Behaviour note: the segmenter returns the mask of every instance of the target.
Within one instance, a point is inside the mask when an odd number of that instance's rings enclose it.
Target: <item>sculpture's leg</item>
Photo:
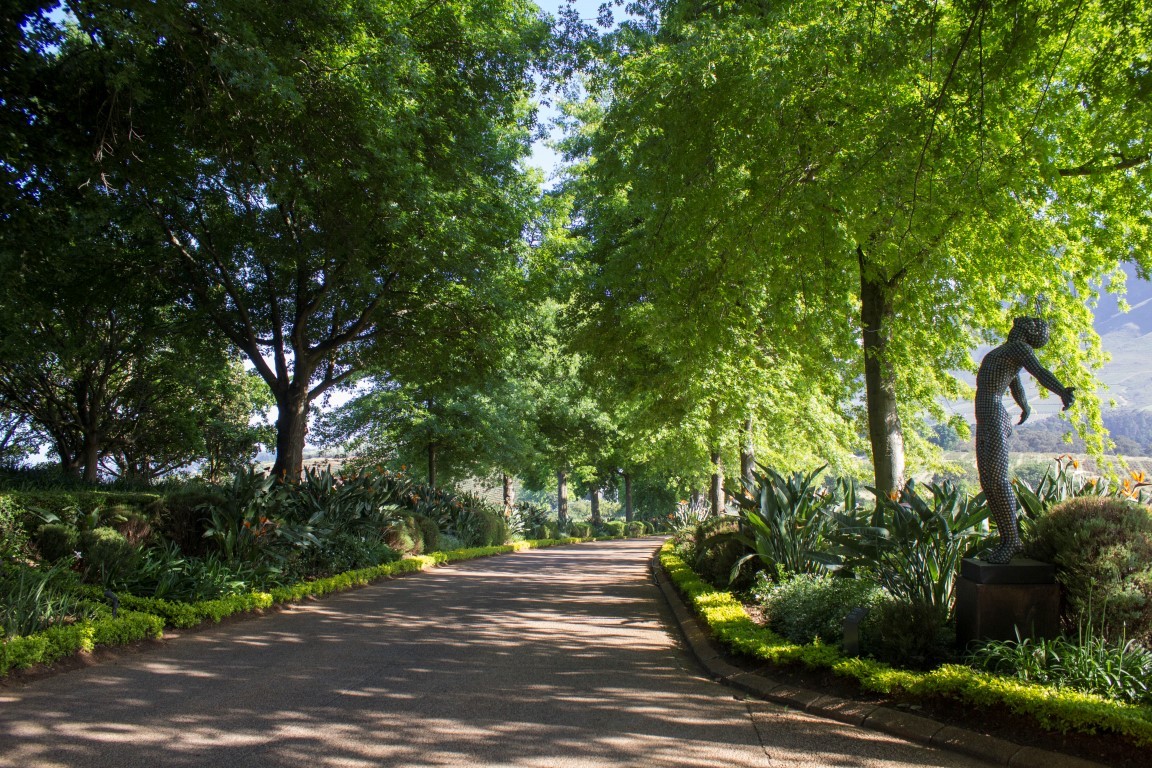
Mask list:
[[[1005,565],[1024,547],[1019,535],[1015,498],[1009,481],[1006,479],[1001,483],[985,491],[991,514],[1000,535],[1000,545],[985,557],[988,562]]]
[[[1000,535],[1000,545],[984,558],[990,563],[1007,564],[1023,547],[1019,534],[1016,510],[1016,501],[1009,479],[1007,439],[1011,429],[1004,423],[994,423],[978,429],[977,440],[977,463],[980,480],[993,519]]]

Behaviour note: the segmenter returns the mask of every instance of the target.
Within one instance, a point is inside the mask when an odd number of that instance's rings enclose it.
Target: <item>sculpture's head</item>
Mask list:
[[[1036,349],[1042,348],[1048,343],[1050,335],[1048,323],[1039,317],[1016,317],[1009,335],[1009,340],[1021,340]]]

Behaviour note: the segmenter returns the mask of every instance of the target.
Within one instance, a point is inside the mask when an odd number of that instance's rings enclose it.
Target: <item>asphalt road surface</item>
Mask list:
[[[703,677],[670,628],[668,609],[647,571],[656,539],[615,541],[531,551],[469,562],[324,598],[277,613],[169,637],[164,644],[121,654],[93,666],[0,687],[0,766],[147,767],[315,766],[357,768],[371,766],[678,766],[831,766],[979,768],[982,762],[743,697]]]

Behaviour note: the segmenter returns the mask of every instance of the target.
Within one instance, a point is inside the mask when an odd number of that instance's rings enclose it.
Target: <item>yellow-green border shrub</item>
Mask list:
[[[928,673],[900,670],[875,660],[844,657],[835,647],[819,644],[800,646],[789,643],[771,631],[753,622],[741,604],[731,594],[717,590],[702,580],[673,550],[672,542],[667,542],[659,552],[660,563],[674,584],[721,642],[738,652],[773,663],[799,663],[811,668],[831,669],[836,674],[857,680],[864,689],[890,695],[899,693],[919,697],[944,696],[977,706],[1000,704],[1017,714],[1030,716],[1044,727],[1061,732],[1076,731],[1087,733],[1108,732],[1120,734],[1143,746],[1152,746],[1152,707],[1116,702],[1097,695],[1027,683],[957,665],[945,665]]]

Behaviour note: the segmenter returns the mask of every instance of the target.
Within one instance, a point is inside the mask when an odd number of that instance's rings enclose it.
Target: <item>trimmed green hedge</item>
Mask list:
[[[164,625],[163,619],[157,616],[133,611],[124,611],[117,618],[103,617],[78,622],[74,624],[54,627],[32,635],[9,638],[0,643],[0,675],[5,675],[12,669],[22,669],[38,664],[48,664],[79,652],[91,652],[96,645],[121,645],[148,638],[158,638],[162,636]]]
[[[536,548],[581,543],[583,539],[566,538],[516,542],[508,545],[463,549],[413,557],[390,563],[274,589],[269,593],[256,592],[191,603],[125,595],[119,596],[121,611],[118,618],[112,619],[103,603],[98,618],[64,626],[57,626],[36,634],[9,638],[0,643],[0,677],[11,671],[39,664],[48,664],[78,652],[91,652],[96,645],[120,645],[151,637],[161,637],[165,627],[180,628],[195,627],[207,621],[218,622],[225,617],[366,585],[375,580],[400,574],[417,572],[448,563]],[[103,589],[90,585],[82,589],[88,599],[102,600]]]
[[[864,689],[886,694],[908,694],[919,697],[944,696],[977,706],[1002,704],[1017,714],[1030,716],[1046,728],[1063,732],[1074,731],[1093,733],[1103,731],[1121,734],[1141,745],[1152,746],[1152,708],[1113,701],[1098,695],[1026,683],[957,665],[946,665],[927,673],[895,669],[886,664],[868,659],[844,657],[836,647],[821,644],[803,645],[792,644],[752,621],[740,603],[730,593],[718,591],[705,582],[674,552],[672,542],[667,542],[660,551],[660,562],[676,587],[683,594],[719,640],[738,652],[773,663],[799,663],[810,668],[830,669],[838,675],[856,679]]]

